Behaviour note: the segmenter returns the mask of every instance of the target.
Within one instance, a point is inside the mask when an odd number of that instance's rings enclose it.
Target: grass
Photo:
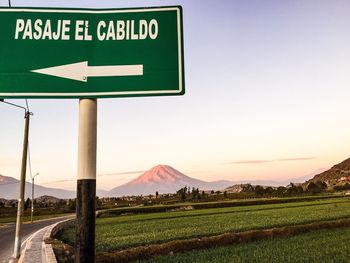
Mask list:
[[[39,220],[52,218],[64,216],[68,215],[67,213],[63,213],[61,214],[56,214],[38,215],[34,215],[33,217],[33,221]],[[14,216],[10,217],[0,217],[0,226],[1,224],[12,223],[16,223],[16,217]],[[30,216],[23,216],[23,222],[30,222],[31,218]]]
[[[218,235],[206,237],[181,240],[176,240],[160,244],[154,244],[116,251],[111,252],[99,253],[96,260],[101,263],[110,263],[108,262],[123,263],[133,262],[136,260],[147,260],[161,255],[166,256],[175,253],[182,253],[194,250],[203,250],[215,247],[226,246],[235,244],[239,244],[261,240],[269,240],[277,238],[294,236],[300,234],[323,229],[335,229],[339,228],[350,227],[350,218],[345,219],[329,220],[300,225],[280,227],[279,228],[252,230],[235,233],[226,233]]]
[[[259,205],[268,204],[287,203],[307,201],[311,201],[325,199],[330,199],[342,197],[342,194],[322,194],[320,195],[285,197],[263,198],[237,199],[231,200],[208,202],[186,202],[168,205],[161,205],[161,204],[149,206],[141,206],[129,207],[115,208],[98,211],[98,217],[105,217],[116,216],[126,214],[141,214],[150,213],[165,212],[178,209],[185,206],[190,206],[196,209],[205,209],[212,208],[229,207],[242,206]]]
[[[96,252],[111,251],[126,248],[149,244],[161,243],[173,240],[215,235],[227,232],[237,232],[255,229],[260,229],[291,225],[302,224],[324,220],[331,220],[341,218],[350,217],[350,200],[347,198],[338,198],[338,199],[282,204],[233,207],[196,210],[176,212],[168,212],[139,215],[129,215],[110,218],[98,218],[96,222]],[[67,228],[63,232],[60,238],[69,244],[74,244],[74,228]]]
[[[335,262],[339,263],[344,262],[349,262],[350,244],[348,241],[350,238],[350,228],[343,228],[332,230],[321,230],[287,238],[282,238],[271,240],[261,241],[244,244],[195,251],[171,256],[160,257],[149,261],[142,261],[142,263],[150,262],[159,263],[173,263],[177,262],[202,263],[208,262],[213,263],[219,263],[234,262],[241,263],[245,262],[249,263],[256,262],[266,263],[293,262],[293,263],[304,262],[316,263],[323,262]]]

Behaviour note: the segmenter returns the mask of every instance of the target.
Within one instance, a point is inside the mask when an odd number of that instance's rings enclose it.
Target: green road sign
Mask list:
[[[72,9],[0,8],[0,98],[87,98],[133,96],[168,95],[181,95],[185,93],[184,79],[182,16],[182,10],[180,6],[172,7],[139,8],[131,9]]]

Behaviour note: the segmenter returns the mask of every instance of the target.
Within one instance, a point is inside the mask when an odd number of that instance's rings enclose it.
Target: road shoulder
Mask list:
[[[52,244],[46,244],[45,241],[46,239],[50,238],[52,230],[59,224],[71,219],[66,218],[63,220],[43,228],[37,231],[29,237],[25,245],[18,263],[57,263],[57,261],[52,248]]]

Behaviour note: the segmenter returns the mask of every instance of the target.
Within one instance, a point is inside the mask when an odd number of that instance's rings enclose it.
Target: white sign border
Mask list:
[[[81,9],[58,9],[14,8],[0,8],[0,12],[30,12],[57,13],[55,12],[64,13],[80,13],[99,14],[122,13],[152,12],[155,11],[177,11],[178,42],[179,83],[179,90],[171,90],[127,91],[109,92],[65,93],[53,93],[49,92],[41,93],[9,93],[11,92],[4,93],[0,93],[0,96],[3,96],[7,98],[26,97],[36,98],[44,97],[50,99],[52,97],[64,97],[69,98],[80,97],[84,97],[105,96],[105,97],[137,95],[141,96],[144,95],[161,95],[172,94],[174,95],[183,93],[183,63],[182,58],[183,54],[182,45],[182,39],[181,16],[180,18],[181,11],[179,6],[173,6],[175,7],[144,8],[122,9],[105,10]]]

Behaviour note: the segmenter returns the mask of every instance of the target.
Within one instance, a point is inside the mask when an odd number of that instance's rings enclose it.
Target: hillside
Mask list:
[[[18,199],[19,193],[19,180],[16,179],[11,177],[5,176],[0,175],[0,198],[11,199]],[[44,187],[36,184],[35,187],[35,197],[43,196],[44,195],[48,195],[53,196],[59,198],[74,198],[76,194],[75,195],[75,191],[71,191],[55,188]],[[25,198],[31,197],[31,192],[32,184],[26,181],[25,186]]]
[[[311,179],[307,181],[302,185],[306,186],[311,182],[321,181],[326,183],[330,188],[334,187],[336,185],[341,185],[350,182],[350,158],[348,158],[340,163],[335,165],[331,168],[328,170],[316,175]]]

